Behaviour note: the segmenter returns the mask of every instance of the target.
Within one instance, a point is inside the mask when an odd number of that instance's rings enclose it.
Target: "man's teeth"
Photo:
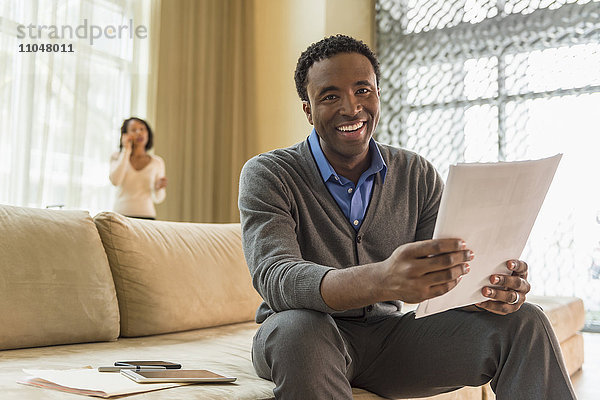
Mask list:
[[[364,124],[364,122],[360,122],[353,125],[341,126],[337,128],[338,130],[347,132],[350,131],[354,131],[361,128]]]

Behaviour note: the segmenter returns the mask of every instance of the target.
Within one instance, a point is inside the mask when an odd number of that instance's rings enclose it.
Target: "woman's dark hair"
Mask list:
[[[345,35],[338,34],[321,40],[310,45],[301,55],[297,63],[295,74],[295,82],[297,91],[299,96],[302,101],[308,101],[307,86],[307,77],[308,71],[313,64],[324,59],[330,58],[340,53],[357,53],[363,55],[368,58],[373,67],[376,77],[376,82],[379,87],[380,72],[378,59],[371,49],[366,44],[361,41]]]
[[[148,134],[148,140],[145,146],[146,151],[150,150],[153,146],[153,134],[152,130],[149,125],[145,120],[135,117],[130,117],[132,118],[125,119],[121,127],[121,134],[119,142],[119,147],[120,151],[122,148],[122,144],[121,139],[123,134],[127,133],[127,128],[130,121],[135,120],[140,122],[144,124],[146,127]]]

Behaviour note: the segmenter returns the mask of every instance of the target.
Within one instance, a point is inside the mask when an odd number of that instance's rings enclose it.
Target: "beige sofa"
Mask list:
[[[16,384],[25,375],[21,369],[64,369],[113,364],[118,359],[157,359],[180,362],[186,369],[212,369],[236,376],[238,380],[233,384],[185,386],[134,395],[138,399],[267,399],[273,397],[273,383],[256,377],[251,362],[251,341],[257,326],[252,320],[260,299],[252,287],[242,252],[239,224],[193,224],[129,219],[113,213],[102,213],[92,219],[87,212],[45,210],[0,205],[0,395],[2,399],[57,399],[82,398],[77,395]],[[544,307],[554,326],[562,346],[571,373],[579,369],[583,361],[583,342],[579,330],[583,324],[583,306],[580,300],[572,298],[532,298]],[[468,388],[432,398],[439,400],[476,400],[494,398],[488,386]],[[354,389],[354,399],[375,399],[379,397],[360,389]]]

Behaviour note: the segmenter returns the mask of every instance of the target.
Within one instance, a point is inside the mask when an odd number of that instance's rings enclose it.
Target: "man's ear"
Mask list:
[[[302,104],[303,110],[306,115],[308,121],[312,126],[313,124],[313,122],[311,109],[310,102],[308,101],[302,101]]]

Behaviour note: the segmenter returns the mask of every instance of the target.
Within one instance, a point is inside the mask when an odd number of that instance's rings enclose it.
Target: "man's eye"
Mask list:
[[[331,94],[326,96],[323,99],[323,100],[328,101],[333,100],[337,97],[336,96]]]
[[[369,92],[370,91],[366,88],[362,88],[357,90],[357,94],[365,94]]]

